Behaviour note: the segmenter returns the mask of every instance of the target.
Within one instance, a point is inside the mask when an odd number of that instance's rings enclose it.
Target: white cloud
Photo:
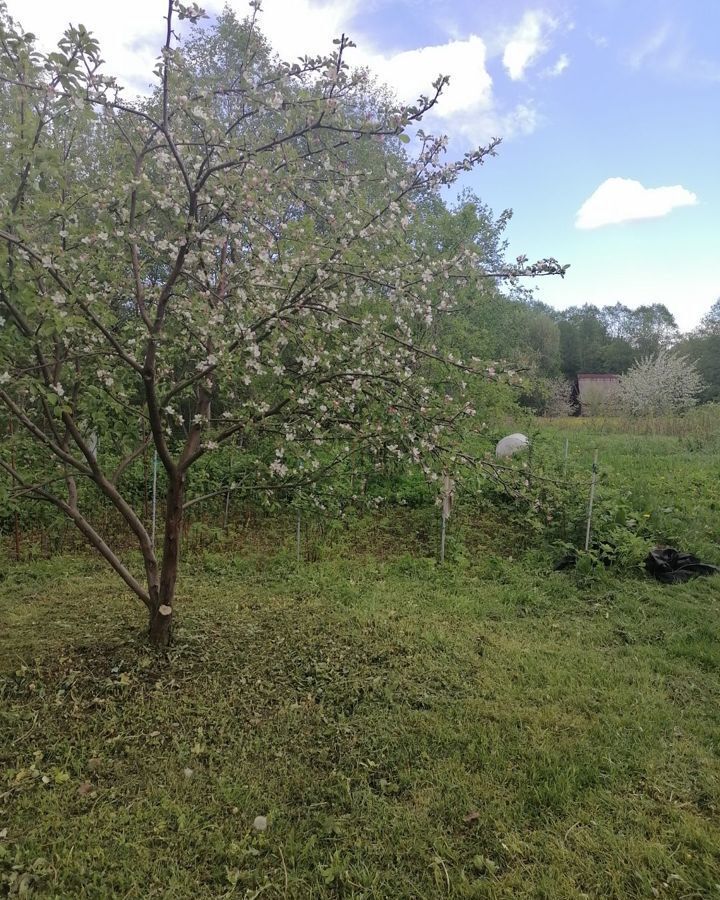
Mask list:
[[[715,84],[720,82],[720,62],[715,58],[705,57],[693,43],[682,24],[666,22],[648,34],[626,54],[626,61],[633,70],[645,69],[655,73],[678,81]]]
[[[583,204],[576,215],[575,228],[587,230],[597,228],[607,225],[643,219],[664,217],[674,209],[680,207],[697,205],[698,199],[694,193],[679,185],[653,188],[646,188],[639,181],[616,177],[605,180]]]
[[[358,48],[348,51],[347,60],[351,65],[366,66],[394,90],[401,101],[414,102],[421,93],[431,94],[433,81],[441,74],[451,77],[438,105],[427,120],[427,128],[444,131],[467,142],[480,143],[495,135],[508,137],[533,131],[538,120],[530,104],[510,109],[498,108],[487,64],[489,52],[485,38],[472,34],[431,46],[419,47],[395,53],[381,51],[369,36],[358,33],[352,21],[362,7],[361,0],[264,0],[258,25],[281,57],[292,61],[300,55],[326,53],[333,49],[332,41],[344,32],[355,40]],[[107,71],[117,75],[130,90],[145,93],[154,80],[152,73],[165,35],[162,8],[146,0],[125,0],[121,19],[112,5],[90,0],[9,0],[10,12],[22,21],[24,27],[37,33],[44,49],[51,49],[69,22],[84,24],[99,40]],[[537,22],[543,33],[551,20],[544,14],[526,14],[521,23]],[[246,0],[229,0],[237,15],[244,18],[249,12]],[[217,14],[221,8],[221,0],[204,0],[208,13]]]
[[[509,75],[512,80],[521,80],[524,76],[526,69],[549,49],[548,35],[558,27],[558,21],[542,10],[531,10],[526,12],[506,43],[503,55],[503,63]]]
[[[488,51],[485,41],[474,34],[463,40],[454,40],[442,45],[424,47],[389,56],[371,52],[366,54],[358,46],[359,63],[366,65],[393,89],[401,101],[413,102],[420,93],[429,93],[431,83],[439,74],[448,75],[451,82],[444,88],[438,104],[426,118],[427,130],[449,134],[450,138],[475,146],[485,144],[493,137],[501,137],[507,140],[532,134],[540,123],[540,117],[531,101],[504,108],[499,106],[493,93],[493,80],[486,67]]]
[[[672,30],[669,23],[665,23],[657,28],[643,39],[630,53],[628,58],[630,65],[633,69],[638,69],[642,67],[645,62],[655,56],[667,43],[671,36]]]
[[[473,34],[441,44],[420,47],[395,53],[383,53],[365,36],[356,34],[351,21],[361,4],[355,0],[320,5],[312,0],[265,0],[259,25],[280,55],[291,59],[304,52],[325,52],[332,47],[332,40],[345,31],[357,42],[357,47],[349,51],[346,58],[350,65],[366,66],[404,102],[414,102],[420,94],[432,94],[432,82],[440,75],[449,75],[450,82],[443,90],[439,103],[428,118],[429,128],[435,121],[441,129],[479,143],[496,133],[491,126],[499,123],[495,108],[492,79],[487,69],[487,46],[482,38]]]
[[[9,13],[27,29],[37,35],[43,49],[48,50],[55,48],[58,40],[70,23],[74,25],[83,24],[99,39],[102,54],[109,72],[121,74],[123,83],[137,91],[145,92],[153,79],[152,71],[160,53],[164,38],[164,21],[161,6],[146,0],[124,0],[121,15],[112,3],[99,3],[95,0],[69,0],[65,2],[50,0],[8,0]]]
[[[312,0],[264,0],[258,20],[261,29],[271,41],[274,48],[282,58],[291,61],[302,55],[328,54],[333,48],[332,41],[344,32],[352,38],[358,37],[349,26],[353,18],[362,6],[359,0],[323,0],[319,2]],[[230,4],[241,18],[248,14],[247,0],[231,0]]]
[[[9,12],[27,28],[37,34],[44,49],[52,49],[68,24],[84,24],[100,41],[101,51],[108,70],[121,76],[123,83],[139,91],[146,91],[165,36],[164,11],[166,4],[144,0],[124,0],[120,17],[114,4],[92,0],[8,0]],[[360,0],[312,0],[265,0],[259,19],[261,28],[271,39],[274,47],[281,57],[291,59],[304,54],[326,53],[333,49],[332,40],[348,29],[348,25],[360,7]],[[218,14],[224,5],[223,0],[199,0],[209,14]],[[250,13],[246,0],[233,0],[230,4],[241,19]]]
[[[428,93],[432,82],[440,74],[449,76],[451,82],[443,91],[442,97],[437,109],[437,115],[446,119],[466,111],[490,108],[492,101],[492,79],[486,68],[486,45],[480,37],[471,35],[463,40],[454,40],[442,45],[423,47],[386,57],[376,54],[364,54],[366,62],[376,74],[394,88],[399,98],[404,101],[414,101],[420,92]]]
[[[452,123],[452,134],[465,138],[473,146],[485,144],[491,137],[501,137],[506,140],[528,135],[535,131],[541,120],[535,108],[530,104],[521,103],[506,111],[500,111],[493,107],[483,111],[474,111],[456,116]]]
[[[404,102],[414,102],[421,93],[431,94],[433,81],[440,75],[449,75],[450,82],[444,89],[438,104],[426,118],[427,130],[447,131],[451,137],[476,146],[495,136],[510,138],[531,133],[537,127],[538,117],[530,104],[523,104],[511,109],[498,109],[493,90],[493,81],[487,67],[489,53],[486,40],[475,34],[451,39],[444,43],[392,53],[380,51],[370,38],[356,32],[351,21],[361,5],[355,0],[343,0],[332,5],[320,5],[312,0],[265,0],[259,25],[280,55],[291,58],[301,53],[326,51],[332,44],[332,39],[343,32],[352,36],[358,46],[347,54],[349,65],[366,66]]]
[[[320,3],[309,0],[265,0],[259,21],[260,27],[281,57],[292,59],[301,54],[327,52],[332,48],[332,40],[345,31],[357,42],[357,48],[348,52],[346,59],[352,65],[366,66],[393,89],[401,101],[414,102],[421,93],[430,94],[432,82],[440,75],[450,76],[450,83],[444,90],[435,114],[444,119],[452,118],[455,114],[475,108],[485,109],[492,104],[492,80],[486,68],[487,51],[485,41],[473,34],[441,44],[421,47],[390,54],[379,51],[366,36],[356,34],[351,21],[360,8],[359,0],[338,0]],[[234,4],[240,12],[241,0],[235,0]]]
[[[562,74],[567,69],[570,64],[570,57],[563,52],[552,67],[547,72],[548,77],[556,77]]]

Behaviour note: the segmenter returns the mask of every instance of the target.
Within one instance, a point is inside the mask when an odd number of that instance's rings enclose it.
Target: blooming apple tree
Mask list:
[[[155,93],[148,99],[126,100],[116,81],[104,73],[98,44],[83,27],[68,29],[55,52],[46,55],[3,13],[0,40],[0,128],[5,156],[0,187],[0,402],[32,450],[18,456],[0,452],[0,465],[17,495],[50,503],[63,512],[148,608],[150,640],[163,647],[170,640],[182,521],[190,470],[201,457],[237,440],[256,457],[257,486],[312,485],[342,461],[377,454],[413,461],[430,473],[456,422],[473,412],[462,397],[462,382],[445,376],[438,391],[437,366],[466,380],[475,366],[434,347],[428,325],[451,310],[457,289],[480,278],[563,273],[554,259],[490,270],[472,241],[441,250],[412,226],[420,204],[495,153],[496,140],[454,162],[445,162],[446,140],[417,131],[414,156],[406,154],[407,134],[439,100],[446,78],[412,106],[401,106],[372,91],[368,73],[349,69],[345,57],[351,43],[343,36],[329,55],[278,63],[256,28],[258,2],[242,24],[227,12],[208,30],[201,25],[202,10],[169,0]],[[123,476],[150,446],[166,472],[161,552],[156,552],[146,523],[123,484]],[[89,486],[114,508],[141,554],[144,571],[137,571],[88,513],[81,500]],[[173,28],[182,19],[188,39],[178,41]]]

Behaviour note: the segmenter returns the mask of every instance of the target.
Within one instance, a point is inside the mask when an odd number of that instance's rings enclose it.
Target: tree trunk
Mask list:
[[[150,608],[149,638],[152,644],[161,648],[168,647],[172,639],[173,604],[178,571],[180,543],[183,518],[183,505],[185,485],[185,475],[173,477],[168,490],[165,515],[163,555],[159,590]]]
[[[166,648],[170,644],[172,632],[172,606],[164,604],[160,604],[157,608],[150,611],[149,626],[149,637],[151,644],[159,648]]]

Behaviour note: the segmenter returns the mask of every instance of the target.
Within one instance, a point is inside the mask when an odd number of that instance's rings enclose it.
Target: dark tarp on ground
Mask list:
[[[670,547],[655,547],[648,555],[645,561],[646,570],[658,580],[667,583],[675,583],[684,582],[694,577],[720,574],[720,568],[700,561],[696,556]]]

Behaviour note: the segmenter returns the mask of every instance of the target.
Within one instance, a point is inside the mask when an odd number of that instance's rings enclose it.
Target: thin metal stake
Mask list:
[[[156,537],[157,502],[157,482],[158,460],[157,450],[155,450],[153,464],[152,506],[152,541],[153,549],[155,549]]]
[[[15,557],[17,562],[20,562],[21,556],[20,536],[19,517],[17,509],[14,512],[14,529],[15,551]],[[9,432],[11,440],[11,464],[14,470],[16,465],[14,441],[13,440],[14,433],[12,417],[9,417]]]
[[[591,526],[594,498],[597,475],[598,451],[596,448],[594,455],[588,511],[587,525],[585,543],[585,551],[589,551],[590,542]]]
[[[148,516],[148,467],[147,446],[143,451],[143,522],[147,524]],[[146,428],[144,420],[142,422],[142,434],[143,444],[146,440]]]
[[[228,525],[229,510],[230,500],[230,489],[226,493],[224,514],[223,525],[223,529],[227,531]]]
[[[442,503],[441,524],[440,564],[443,564],[445,559],[446,531],[446,523],[450,516],[454,497],[454,480],[446,473],[443,479],[443,486],[441,494]]]
[[[233,472],[232,461],[232,457],[231,455],[229,467],[229,482],[228,489],[226,493],[223,524],[223,530],[227,530],[228,526],[230,499],[230,495],[232,488],[232,476]]]

